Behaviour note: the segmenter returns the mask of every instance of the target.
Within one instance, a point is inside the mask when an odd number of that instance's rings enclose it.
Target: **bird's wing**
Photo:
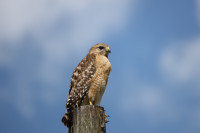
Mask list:
[[[66,105],[67,109],[72,108],[74,108],[80,105],[82,102],[88,91],[90,87],[90,81],[94,75],[96,71],[95,63],[96,57],[94,54],[88,54],[78,65],[75,69],[72,76],[71,81],[69,93],[67,103]]]

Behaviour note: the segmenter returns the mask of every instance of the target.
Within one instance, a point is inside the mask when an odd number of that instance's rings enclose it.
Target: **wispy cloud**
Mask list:
[[[126,0],[121,1],[117,0],[106,1],[106,0],[97,1],[91,0],[78,1],[62,0],[53,1],[45,0],[17,0],[19,1],[11,0],[2,0],[0,6],[0,16],[1,20],[0,25],[0,65],[4,68],[8,69],[8,71],[12,71],[12,75],[8,82],[13,85],[17,93],[12,97],[18,103],[14,103],[23,115],[28,116],[26,117],[33,115],[35,111],[32,99],[33,84],[32,82],[40,80],[40,83],[54,85],[61,80],[59,78],[62,71],[62,67],[66,62],[70,62],[70,57],[73,52],[79,54],[86,51],[92,45],[98,42],[102,42],[103,38],[115,32],[119,32],[122,27],[125,26],[130,14],[129,10],[135,5],[134,1]],[[53,103],[52,98],[56,99],[57,90],[46,87],[43,87],[43,89],[37,97],[49,103]],[[3,87],[5,94],[9,94],[4,85]],[[27,38],[31,41],[26,42]]]
[[[184,82],[196,80],[194,81],[199,82],[200,78],[200,54],[200,37],[197,37],[193,39],[188,41],[182,41],[174,43],[164,50],[161,57],[160,62],[162,72],[167,76],[169,80],[174,80],[182,83]]]
[[[161,106],[163,103],[163,98],[164,98],[162,93],[160,92],[158,88],[152,87],[149,85],[150,86],[145,86],[139,85],[141,86],[137,86],[137,90],[125,94],[126,95],[121,102],[123,103],[122,105],[125,112],[130,113],[132,113],[134,111],[146,111],[148,113],[154,111],[159,108],[156,107],[163,107]]]
[[[200,37],[198,36],[191,39],[175,42],[165,47],[163,51],[161,49],[161,55],[159,60],[158,58],[158,63],[161,71],[160,78],[157,82],[151,82],[150,84],[144,81],[143,82],[141,78],[137,78],[135,74],[131,71],[129,71],[123,75],[122,79],[124,79],[123,84],[127,91],[123,91],[119,100],[119,110],[125,113],[133,114],[133,113],[141,115],[141,113],[149,120],[153,120],[159,123],[162,121],[174,123],[181,120],[189,114],[185,114],[185,111],[193,114],[193,110],[196,116],[189,119],[194,123],[198,125],[199,117],[199,109],[195,105],[183,111],[186,105],[181,102],[192,100],[192,98],[188,98],[189,96],[184,92],[180,92],[179,86],[187,86],[185,89],[195,97],[199,94],[200,66]]]
[[[191,81],[196,83],[199,84],[200,76],[200,50],[200,36],[198,35],[191,38],[183,38],[185,39],[179,41],[173,42],[162,51],[160,61],[159,60],[161,70],[165,77],[169,80],[177,81],[181,83],[188,82],[190,82]],[[196,11],[195,13],[197,22],[199,25],[199,29],[200,27],[200,1],[198,0],[194,1],[196,2],[195,7],[196,5]]]
[[[199,125],[199,109],[196,105],[197,100],[190,97],[192,94],[194,98],[199,97],[194,94],[199,94],[200,78],[200,36],[198,35],[189,38],[185,38],[181,40],[177,41],[171,43],[166,45],[163,50],[160,51],[160,55],[157,61],[159,70],[158,69],[159,81],[152,81],[150,84],[142,80],[140,77],[134,76],[135,74],[130,72],[131,68],[125,75],[122,75],[123,83],[123,87],[127,89],[127,91],[123,91],[119,100],[119,110],[125,113],[135,114],[140,115],[145,115],[145,117],[151,121],[153,120],[157,121],[158,124],[163,121],[172,123],[176,123],[182,121],[183,119],[187,120],[189,115],[194,114],[191,118],[189,117],[190,122]],[[197,17],[200,21],[200,2],[198,0]],[[186,102],[189,101],[194,104],[187,108]],[[180,86],[186,91],[182,92],[179,90]],[[181,86],[187,86],[184,88]],[[126,115],[129,117],[131,115]]]
[[[1,2],[1,35],[6,39],[10,39],[11,41],[15,41],[24,38],[27,33],[30,33],[37,38],[44,40],[55,39],[55,37],[49,38],[50,33],[51,34],[55,35],[51,32],[63,32],[60,36],[64,37],[68,41],[70,40],[75,43],[75,42],[83,44],[89,41],[90,42],[100,38],[105,35],[111,32],[115,29],[119,29],[119,27],[123,26],[127,20],[128,15],[128,11],[132,2],[128,0],[122,2],[118,0],[116,1],[94,1],[90,0],[86,1],[78,1],[60,0],[56,1],[42,0],[29,1],[23,0],[16,1],[12,0],[5,0]],[[55,31],[60,30],[62,31]]]

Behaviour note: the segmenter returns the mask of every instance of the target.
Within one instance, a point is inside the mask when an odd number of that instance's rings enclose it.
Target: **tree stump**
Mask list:
[[[81,106],[75,109],[74,108],[73,119],[73,125],[72,132],[75,133],[106,133],[106,127],[105,123],[106,123],[104,111],[104,108],[96,105],[84,105],[86,106]]]

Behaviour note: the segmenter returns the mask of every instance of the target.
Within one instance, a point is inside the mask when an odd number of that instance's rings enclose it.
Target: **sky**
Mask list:
[[[116,0],[81,0],[59,0],[55,1],[51,0],[0,0],[0,7],[0,109],[0,132],[3,133],[42,133],[46,132],[53,133],[57,132],[62,133],[66,133],[67,129],[60,121],[66,110],[65,105],[70,83],[71,76],[74,69],[94,44],[102,42],[109,45],[112,52],[108,57],[112,65],[112,69],[106,90],[102,99],[101,105],[106,110],[106,114],[110,115],[109,122],[106,124],[107,132],[112,133],[182,133],[200,133],[200,0]]]

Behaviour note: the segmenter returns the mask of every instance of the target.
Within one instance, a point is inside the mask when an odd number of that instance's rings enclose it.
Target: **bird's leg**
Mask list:
[[[89,99],[89,104],[92,105],[93,105],[92,101],[90,100]]]
[[[93,102],[92,98],[89,98],[89,103],[90,105],[94,105],[94,100]]]

